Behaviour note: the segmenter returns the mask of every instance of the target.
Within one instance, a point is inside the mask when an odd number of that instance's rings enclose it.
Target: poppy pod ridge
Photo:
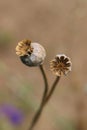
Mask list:
[[[72,65],[70,58],[68,57],[64,54],[60,54],[56,55],[56,57],[52,60],[50,62],[50,69],[53,73],[53,74],[57,76],[66,75],[71,71]]]

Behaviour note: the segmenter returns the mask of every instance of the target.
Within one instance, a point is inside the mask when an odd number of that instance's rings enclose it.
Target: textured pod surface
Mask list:
[[[20,58],[23,63],[28,66],[32,66],[30,67],[34,66],[38,66],[42,64],[43,64],[43,62],[46,56],[46,52],[43,46],[38,43],[34,42],[35,43],[30,42],[30,40],[24,40],[20,42],[19,42],[16,48],[16,53]]]

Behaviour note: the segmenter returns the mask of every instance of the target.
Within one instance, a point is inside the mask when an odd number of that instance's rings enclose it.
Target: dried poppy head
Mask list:
[[[20,58],[23,63],[28,66],[38,66],[42,64],[43,64],[43,62],[46,56],[46,52],[42,45],[39,45],[41,44],[34,42],[36,43],[33,43],[29,40],[24,40],[20,42],[19,42],[17,46],[16,47],[16,53]]]
[[[61,76],[62,74],[67,75],[69,71],[70,73],[72,65],[72,64],[70,60],[70,58],[63,54],[59,54],[57,55],[56,55],[55,59],[53,59],[50,63],[50,70],[57,76]]]
[[[32,53],[33,49],[31,46],[31,41],[29,40],[23,40],[21,41],[20,41],[16,47],[16,53],[18,56],[22,56],[27,55],[30,53]]]

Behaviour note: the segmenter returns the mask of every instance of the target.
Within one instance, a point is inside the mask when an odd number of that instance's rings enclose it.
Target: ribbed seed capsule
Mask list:
[[[72,64],[70,60],[70,58],[63,54],[59,54],[57,55],[56,55],[55,59],[53,59],[50,63],[50,69],[53,73],[54,74],[57,76],[61,76],[62,74],[67,75],[69,71],[70,73],[72,65]]]

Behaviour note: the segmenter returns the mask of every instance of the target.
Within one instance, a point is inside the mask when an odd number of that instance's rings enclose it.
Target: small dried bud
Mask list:
[[[50,70],[57,76],[61,76],[62,74],[67,75],[69,71],[70,73],[71,69],[72,63],[71,64],[70,58],[63,54],[59,54],[57,55],[56,55],[55,59],[53,59],[50,63]]]
[[[46,52],[42,45],[41,45],[38,43],[33,43],[29,40],[24,40],[20,42],[19,42],[16,48],[16,53],[20,58],[23,63],[28,66],[38,66],[42,64],[46,56]]]

